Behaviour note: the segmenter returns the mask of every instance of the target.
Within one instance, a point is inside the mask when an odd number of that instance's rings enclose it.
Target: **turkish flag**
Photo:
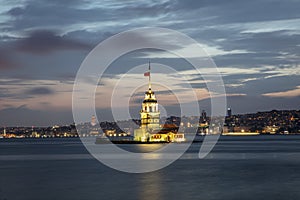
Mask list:
[[[146,72],[145,71],[144,76],[150,76],[150,71]]]

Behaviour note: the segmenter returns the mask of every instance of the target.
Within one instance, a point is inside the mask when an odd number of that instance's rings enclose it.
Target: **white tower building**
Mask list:
[[[149,77],[148,84],[148,91],[145,92],[145,96],[143,101],[142,106],[140,113],[141,119],[141,124],[140,129],[136,129],[135,132],[135,140],[140,141],[149,141],[149,136],[154,130],[158,130],[160,126],[160,112],[159,112],[157,100],[154,93],[151,88],[151,76],[150,69],[151,71],[150,63],[149,61],[149,71],[145,73],[144,72],[144,76],[148,76]]]

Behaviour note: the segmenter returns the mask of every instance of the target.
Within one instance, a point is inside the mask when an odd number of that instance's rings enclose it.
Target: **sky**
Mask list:
[[[227,105],[232,108],[233,114],[242,113],[250,113],[275,109],[300,109],[300,70],[299,66],[300,50],[300,0],[256,0],[248,1],[234,0],[230,1],[218,0],[191,0],[137,1],[125,0],[115,1],[105,0],[101,1],[77,0],[0,0],[0,126],[45,126],[57,124],[69,124],[73,122],[72,113],[72,90],[77,71],[85,58],[96,45],[114,35],[130,29],[144,27],[160,27],[172,29],[183,33],[199,42],[217,66],[222,76],[227,95]],[[176,101],[172,92],[184,97],[186,90],[179,77],[186,77],[196,91],[201,109],[209,110],[209,93],[201,76],[194,73],[182,59],[160,51],[139,51],[121,57],[111,65],[97,91],[96,106],[98,114],[110,118],[111,103],[106,101],[106,97],[111,94],[111,89],[124,73],[136,66],[147,66],[148,59],[152,61],[153,76],[160,80],[168,79],[172,86],[172,91],[157,85],[157,98],[164,107],[168,115],[176,113]],[[135,92],[131,100],[131,112],[134,117],[138,117],[140,99],[147,86],[145,85]],[[147,83],[142,70],[128,75],[124,83],[131,86],[138,80]],[[155,69],[165,65],[175,68],[177,73],[166,73],[164,78]],[[124,90],[123,95],[128,95]],[[122,103],[116,103],[121,107]]]

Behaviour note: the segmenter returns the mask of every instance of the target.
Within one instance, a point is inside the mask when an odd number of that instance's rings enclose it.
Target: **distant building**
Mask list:
[[[231,108],[228,108],[227,111],[227,116],[230,117],[232,116],[232,112]]]
[[[93,115],[91,119],[91,125],[94,126],[97,124],[96,121],[96,117]]]
[[[207,120],[207,114],[205,110],[202,110],[201,117],[201,122],[206,122]]]
[[[247,126],[237,126],[239,127],[234,127],[233,129],[234,131],[232,132],[237,132],[246,133],[251,132],[251,127]]]
[[[262,133],[272,134],[276,134],[279,128],[278,126],[274,125],[270,126],[263,127],[265,128],[263,130]]]

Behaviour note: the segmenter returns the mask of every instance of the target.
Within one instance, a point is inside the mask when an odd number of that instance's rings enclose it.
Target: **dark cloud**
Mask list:
[[[29,89],[25,91],[25,94],[32,95],[47,95],[54,94],[54,91],[51,89],[47,87],[38,87],[30,89]]]
[[[72,113],[71,110],[60,110],[46,111],[36,110],[28,108],[26,104],[23,105],[15,107],[10,107],[0,110],[0,126],[50,126],[54,124],[71,124],[73,121]]]
[[[136,16],[157,16],[162,14],[166,14],[170,12],[172,12],[172,10],[174,6],[174,2],[170,1],[163,2],[156,1],[158,2],[145,1],[139,3],[135,2],[128,6],[123,6],[125,5],[124,3],[122,8],[115,10],[121,14],[127,15],[131,13],[132,14]]]
[[[21,7],[15,7],[11,9],[7,12],[7,13],[12,16],[19,16],[25,13],[25,9]]]
[[[282,55],[278,52],[268,52],[262,53],[264,52],[258,53],[253,52],[249,53],[242,53],[230,54],[215,56],[213,57],[214,61],[218,67],[228,67],[247,68],[260,67],[264,65],[270,65],[289,64],[294,64],[294,62],[290,60],[281,58],[278,57]]]
[[[77,30],[75,31],[71,31],[67,33],[66,33],[65,37],[69,38],[76,41],[83,41],[89,44],[94,45],[95,45],[104,40],[108,38],[117,33],[118,32],[112,31],[114,30],[106,31],[100,31],[94,32],[86,30]]]
[[[300,108],[298,102],[300,101],[300,97],[286,98],[288,99],[273,98],[271,101],[269,97],[259,96],[247,96],[245,97],[238,97],[240,98],[235,97],[231,97],[227,98],[227,102],[229,107],[232,107],[234,114],[243,113],[253,113],[257,111],[267,111],[275,109],[282,110],[288,110],[292,109],[299,110]],[[243,102],[243,104],[240,103]]]
[[[4,70],[17,68],[18,66],[18,64],[12,57],[9,53],[4,51],[5,50],[0,50],[0,70],[4,69]]]
[[[124,30],[124,27],[139,25],[146,25],[140,23],[138,19],[145,17],[153,17],[167,14],[170,10],[169,2],[145,1],[131,2],[102,2],[100,7],[97,2],[91,1],[54,1],[44,0],[38,1],[30,0],[23,3],[23,5],[12,8],[6,13],[11,18],[6,25],[12,29],[20,31],[23,30],[42,27],[51,27],[55,26],[65,30],[67,26],[74,25],[79,27],[84,31],[84,23],[99,23],[99,25],[103,24],[109,28],[108,32],[113,25],[115,30]],[[119,23],[118,27],[114,25],[117,20]]]
[[[33,86],[37,85],[36,83],[32,82],[29,81],[32,79],[27,79],[23,77],[23,78],[16,79],[0,80],[0,85],[3,86],[23,86],[21,87],[26,86]],[[53,83],[43,83],[43,85],[48,85],[46,86],[53,85],[57,85]],[[28,81],[30,82],[27,82]]]
[[[51,95],[55,93],[55,91],[47,87],[36,87],[28,89],[26,89],[22,92],[17,92],[19,93],[14,92],[14,90],[19,90],[17,89],[21,87],[16,83],[17,84],[12,87],[6,88],[0,88],[0,97],[2,101],[9,100],[7,99],[18,100],[24,100],[33,98],[36,96],[47,95]]]
[[[271,32],[251,33],[241,33],[229,34],[232,32],[222,31],[221,29],[217,37],[212,34],[212,37],[205,43],[218,46],[218,48],[224,51],[245,51],[240,53],[229,53],[222,55],[212,56],[217,66],[220,67],[254,68],[261,68],[263,69],[265,65],[278,67],[283,66],[287,66],[293,67],[299,62],[300,54],[300,34],[292,34],[287,31],[275,31]],[[222,35],[224,40],[214,41],[219,38],[219,34]],[[209,30],[205,33],[209,34]]]
[[[275,73],[270,73],[266,74],[262,73],[253,73],[249,74],[242,74],[244,75],[238,74],[232,74],[224,76],[223,75],[223,80],[225,84],[246,84],[250,82],[251,81],[259,81],[260,79],[264,79],[266,76],[271,75],[275,75]]]
[[[67,4],[51,2],[47,0],[37,1],[28,1],[24,2],[22,6],[17,6],[8,11],[7,13],[11,18],[6,25],[12,29],[20,31],[35,28],[57,26],[61,27],[72,24],[81,20],[85,21],[93,18],[92,11],[88,12],[84,10],[76,8],[75,4]]]
[[[9,90],[6,88],[0,88],[0,100],[4,99],[2,98],[7,98],[11,97]],[[3,105],[3,102],[2,103]]]
[[[300,76],[298,75],[282,76],[278,76],[267,78],[265,78],[262,76],[257,75],[257,80],[248,81],[241,86],[239,87],[232,87],[226,86],[226,92],[229,93],[243,93],[248,95],[246,96],[258,97],[263,96],[261,95],[265,93],[276,92],[291,90],[295,88],[295,86],[299,85]],[[226,79],[226,76],[224,81],[225,83],[236,84],[242,83],[238,78],[234,79],[231,81]],[[240,103],[244,105],[244,101],[240,101],[242,102]],[[240,79],[241,78],[245,77],[240,75]],[[268,103],[272,104],[272,101]],[[283,101],[282,103],[287,103]],[[248,77],[251,78],[253,77]]]
[[[224,50],[246,50],[250,52],[263,53],[272,53],[274,54],[279,52],[296,53],[299,55],[300,46],[295,45],[300,43],[300,34],[290,34],[289,31],[285,31],[281,30],[281,31],[266,32],[252,33],[242,33],[237,37],[228,37],[223,41],[218,43],[222,48]]]
[[[218,0],[214,1],[206,0],[197,1],[191,0],[185,1],[177,1],[177,3],[173,5],[173,10],[178,12],[182,14],[190,19],[193,14],[195,17],[197,12],[200,17],[198,19],[202,17],[206,18],[210,16],[214,16],[214,18],[209,18],[210,21],[216,24],[217,23],[221,24],[228,23],[239,23],[262,21],[277,20],[284,19],[288,19],[300,17],[299,10],[298,12],[299,5],[299,1],[291,0],[282,1],[280,0],[265,0],[263,1],[259,0],[245,1],[235,0],[228,2],[229,1]]]
[[[41,30],[40,31],[36,31],[31,33],[28,37],[21,39],[16,43],[17,47],[17,49],[24,52],[28,52],[38,54],[49,53],[54,51],[63,50],[86,50],[90,48],[90,46],[86,44],[73,40],[63,37],[65,36],[60,36],[51,31]]]

